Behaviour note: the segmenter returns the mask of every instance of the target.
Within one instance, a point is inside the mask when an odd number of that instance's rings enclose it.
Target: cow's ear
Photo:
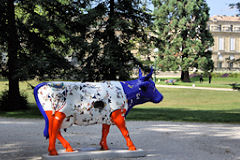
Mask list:
[[[146,81],[148,81],[151,77],[153,73],[153,67],[151,67],[151,71],[150,72],[144,79]]]
[[[142,77],[142,72],[140,66],[139,68],[139,79],[143,78]]]

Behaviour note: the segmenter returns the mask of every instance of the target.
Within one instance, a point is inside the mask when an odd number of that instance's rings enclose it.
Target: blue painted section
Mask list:
[[[49,134],[48,130],[49,126],[49,121],[47,116],[44,110],[43,109],[43,108],[39,100],[38,96],[38,92],[39,88],[41,88],[43,86],[48,84],[45,82],[42,83],[38,84],[34,89],[34,96],[38,107],[45,120],[45,128],[43,133],[46,138],[49,138]]]
[[[136,95],[139,93],[139,82],[137,81],[139,81],[137,78],[136,80],[121,82],[121,84],[125,93],[126,97],[128,101],[128,110],[126,112],[125,117],[126,117],[128,113],[132,108],[134,106],[138,104],[141,104],[137,99]]]
[[[135,105],[142,104],[148,102],[158,103],[163,100],[163,95],[159,92],[155,86],[155,84],[152,80],[145,77],[139,76],[140,78],[135,80],[129,81],[125,81],[121,82],[121,84],[125,93],[126,97],[128,101],[128,109],[125,115],[125,117],[126,117],[128,113]],[[149,80],[146,80],[147,79]]]

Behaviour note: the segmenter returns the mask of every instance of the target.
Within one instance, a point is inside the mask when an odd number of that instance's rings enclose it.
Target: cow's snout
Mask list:
[[[152,101],[154,103],[159,103],[161,100],[162,102],[163,96],[158,90],[155,90],[154,95]]]

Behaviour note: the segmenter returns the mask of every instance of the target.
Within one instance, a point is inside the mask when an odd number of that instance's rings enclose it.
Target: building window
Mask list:
[[[228,32],[231,31],[231,27],[229,26],[223,26],[222,28],[224,29],[222,30]]]
[[[222,68],[222,62],[217,62],[217,68],[220,69]]]
[[[235,50],[235,38],[230,38],[230,49],[231,51]]]
[[[219,50],[224,50],[224,38],[220,37],[219,40]]]
[[[233,69],[233,62],[229,62],[229,68],[230,70]]]
[[[239,32],[240,31],[240,27],[235,27],[233,29],[235,32]]]

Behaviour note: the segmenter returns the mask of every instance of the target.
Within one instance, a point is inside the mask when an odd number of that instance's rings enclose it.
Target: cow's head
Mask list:
[[[144,101],[149,101],[155,103],[159,103],[163,98],[162,94],[159,92],[155,86],[155,83],[151,80],[152,72],[153,74],[153,69],[152,67],[150,73],[146,76],[142,76],[142,73],[140,67],[139,69],[139,79],[138,79],[140,91],[141,93],[141,98],[143,98],[146,100]]]

